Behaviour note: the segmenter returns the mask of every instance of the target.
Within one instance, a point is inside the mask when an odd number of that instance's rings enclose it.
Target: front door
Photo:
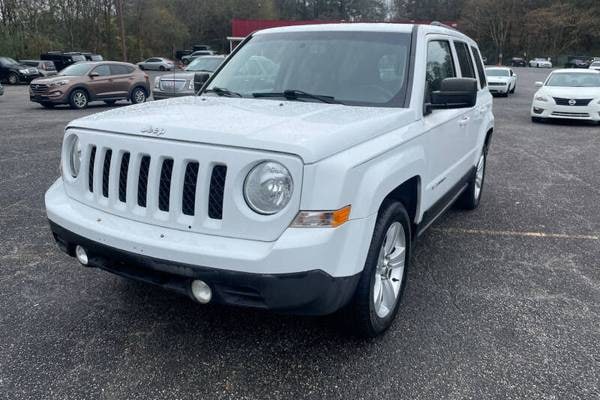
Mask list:
[[[97,98],[99,99],[112,97],[113,86],[110,68],[108,64],[104,64],[96,67],[90,72],[90,79],[88,83],[93,98]],[[98,74],[94,76],[94,74]]]

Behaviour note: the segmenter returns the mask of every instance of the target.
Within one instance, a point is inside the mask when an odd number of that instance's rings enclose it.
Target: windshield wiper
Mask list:
[[[332,96],[320,95],[313,94],[298,90],[293,89],[289,89],[282,92],[262,92],[252,93],[253,97],[259,98],[264,97],[283,97],[289,100],[296,100],[300,98],[308,98],[331,104],[343,104]]]
[[[229,90],[225,88],[215,87],[211,88],[213,89],[208,89],[204,91],[207,92],[213,92],[217,94],[219,96],[232,97],[234,96],[239,97],[243,97],[240,93],[234,92]]]

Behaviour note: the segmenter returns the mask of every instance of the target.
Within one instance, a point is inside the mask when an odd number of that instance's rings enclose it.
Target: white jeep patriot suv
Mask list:
[[[440,25],[376,24],[336,24],[268,29],[249,36],[210,78],[197,74],[198,95],[125,107],[77,119],[66,127],[62,151],[62,176],[46,193],[45,201],[51,228],[60,248],[86,265],[179,291],[202,303],[218,303],[263,308],[289,313],[321,315],[344,309],[361,335],[376,336],[388,328],[396,315],[404,289],[411,251],[417,237],[455,201],[468,210],[477,207],[481,197],[487,154],[493,127],[492,102],[477,44],[461,33]]]

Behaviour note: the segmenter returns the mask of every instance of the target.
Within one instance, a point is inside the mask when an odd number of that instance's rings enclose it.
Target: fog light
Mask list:
[[[88,256],[85,250],[82,246],[78,245],[77,245],[75,249],[76,257],[81,264],[83,265],[87,265],[88,263]]]
[[[534,113],[539,114],[543,113],[544,109],[535,107],[533,109]]]
[[[212,292],[210,288],[204,281],[200,280],[193,280],[191,286],[191,290],[194,297],[197,301],[203,304],[209,303],[212,297]]]

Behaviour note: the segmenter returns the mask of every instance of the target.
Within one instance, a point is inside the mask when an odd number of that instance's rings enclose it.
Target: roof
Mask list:
[[[265,29],[258,32],[255,34],[276,33],[285,32],[338,31],[351,31],[353,32],[360,31],[369,32],[367,31],[386,32],[397,32],[410,33],[414,25],[410,24],[380,23],[327,23],[329,24],[297,25]]]

